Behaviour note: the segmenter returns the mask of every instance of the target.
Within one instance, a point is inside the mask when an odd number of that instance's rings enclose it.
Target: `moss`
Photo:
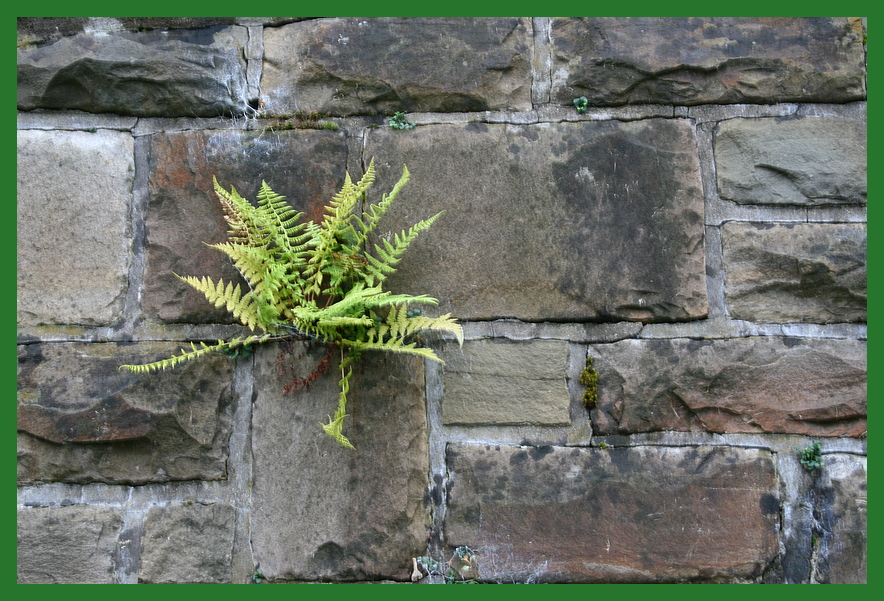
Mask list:
[[[583,397],[584,406],[588,409],[592,409],[596,407],[597,403],[597,387],[598,375],[593,366],[593,359],[587,356],[586,365],[579,378],[579,382],[586,387]]]

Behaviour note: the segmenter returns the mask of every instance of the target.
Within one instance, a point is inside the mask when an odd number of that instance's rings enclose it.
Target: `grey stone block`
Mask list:
[[[140,569],[138,573],[138,581],[144,583],[230,583],[234,535],[235,507],[225,503],[208,504],[188,503],[153,507],[145,517]]]
[[[319,427],[337,409],[340,373],[337,352],[333,353],[328,371],[309,385],[284,397],[283,388],[293,377],[305,377],[316,369],[328,350],[320,344],[306,349],[303,343],[294,343],[291,355],[277,356],[277,348],[266,346],[256,354],[253,421],[254,485],[252,490],[251,543],[254,557],[268,580],[408,580],[412,569],[410,558],[425,554],[429,511],[423,500],[428,487],[429,465],[423,359],[399,354],[366,353],[355,366],[350,385],[344,433],[357,449],[343,448]]]
[[[531,65],[533,58],[532,26],[529,18],[341,18],[312,20],[264,30],[265,56],[261,87],[266,109],[271,113],[290,113],[297,110],[330,112],[336,115],[369,114],[388,111],[457,112],[489,110],[531,110]]]
[[[770,118],[762,119],[730,119],[719,124],[715,133],[714,150],[718,188],[722,197],[743,204],[762,204],[810,206],[852,204],[865,204],[867,199],[867,135],[865,122],[834,117],[810,117],[793,119]]]
[[[758,577],[778,553],[777,536],[780,499],[771,452],[761,450],[707,447],[643,447],[596,449],[556,447],[516,447],[451,442],[446,450],[450,487],[449,503],[445,518],[445,537],[450,546],[466,545],[478,551],[479,576],[486,580],[500,582],[633,582],[724,581]]]
[[[864,323],[867,319],[867,237],[865,224],[769,224],[732,222],[722,225],[722,245],[725,270],[725,292],[729,314],[733,318],[757,322]]]
[[[17,561],[18,583],[34,583],[107,584],[115,582],[115,555],[123,522],[120,508],[83,506],[33,507],[18,510]]]
[[[844,102],[865,99],[865,54],[863,25],[859,18],[562,18],[553,20],[550,35],[552,46],[552,99],[570,107],[574,98],[585,96],[591,104],[601,106],[640,103],[656,103],[668,105],[693,105],[711,103]]]
[[[17,233],[18,237],[18,326],[56,324],[111,325],[121,318],[128,281],[131,228],[129,220],[134,174],[133,140],[129,134],[103,130],[98,132],[38,131],[18,131],[17,181],[18,205]]]
[[[596,434],[625,434],[674,430],[728,433],[784,433],[831,437],[863,435],[866,430],[866,345],[865,341],[759,337],[721,340],[628,340],[605,345],[592,345],[589,352],[599,375],[598,407],[590,413]]]
[[[475,124],[420,127],[411,131],[369,130],[365,156],[378,158],[378,189],[389,190],[406,163],[413,178],[378,229],[385,237],[441,210],[446,213],[412,245],[389,284],[391,290],[434,296],[440,300],[439,312],[477,321],[510,317],[527,321],[679,321],[703,318],[707,312],[702,191],[694,133],[686,121],[650,119],[638,122],[564,123],[519,126]]]
[[[570,397],[566,380],[569,357],[569,344],[562,341],[535,341],[515,343],[496,341],[467,341],[462,349],[455,344],[447,344],[441,356],[445,363],[442,376],[443,388],[442,419],[444,424],[487,425],[522,424],[549,425],[570,424]]]

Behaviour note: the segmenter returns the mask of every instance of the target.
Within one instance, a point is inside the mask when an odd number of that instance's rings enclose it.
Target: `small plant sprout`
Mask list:
[[[572,100],[576,108],[577,112],[581,114],[586,113],[589,104],[588,99],[584,96]]]
[[[392,117],[388,119],[388,125],[392,128],[402,130],[409,130],[415,128],[416,124],[412,122],[407,121],[406,117],[404,112],[396,112]]]
[[[821,448],[819,441],[814,441],[807,447],[799,452],[799,461],[805,469],[812,472],[823,467],[825,463],[822,461]]]

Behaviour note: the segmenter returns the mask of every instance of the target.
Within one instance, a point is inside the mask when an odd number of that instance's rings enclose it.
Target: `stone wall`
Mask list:
[[[18,573],[20,582],[250,582],[257,569],[269,581],[411,581],[414,556],[448,560],[460,545],[475,550],[479,577],[488,582],[866,582],[866,105],[865,20],[857,18],[719,19],[499,18],[467,19],[231,18],[223,19],[18,19]],[[211,193],[211,176],[253,198],[262,179],[314,218],[349,173],[357,177],[377,158],[376,200],[407,163],[413,178],[382,225],[390,232],[445,209],[443,217],[414,244],[390,288],[434,296],[465,325],[466,342],[429,338],[445,366],[405,356],[367,355],[354,372],[346,433],[358,450],[342,449],[317,426],[337,405],[335,369],[306,389],[283,396],[280,367],[305,375],[326,355],[320,346],[265,347],[248,359],[209,358],[151,377],[119,372],[118,365],[165,357],[182,343],[237,335],[242,329],[171,274],[236,277],[226,258],[202,243],[222,241],[227,226]],[[338,129],[295,128],[294,111],[326,112]],[[596,405],[587,411],[580,377],[589,357],[598,375]],[[797,451],[819,440],[825,465],[812,473],[800,467]],[[396,131],[387,124],[392,111],[404,111],[416,128]]]

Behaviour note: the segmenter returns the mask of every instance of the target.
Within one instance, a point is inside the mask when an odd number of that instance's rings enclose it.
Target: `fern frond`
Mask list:
[[[383,194],[381,202],[375,204],[371,204],[365,207],[361,221],[357,218],[356,222],[361,226],[356,241],[357,246],[365,243],[369,235],[376,227],[381,218],[385,215],[392,203],[396,198],[403,187],[407,184],[410,179],[410,173],[404,164],[402,175],[389,194]]]
[[[366,279],[368,285],[378,284],[386,280],[387,276],[395,271],[397,265],[408,248],[421,232],[429,228],[444,212],[440,212],[433,216],[416,224],[410,228],[394,235],[392,244],[388,239],[382,239],[383,246],[375,243],[374,247],[376,256],[366,254],[366,258],[369,264]]]
[[[201,279],[193,276],[181,276],[172,274],[204,294],[208,301],[218,307],[224,306],[231,313],[243,324],[254,330],[258,329],[267,330],[270,322],[262,320],[258,305],[252,295],[248,294],[243,297],[239,284],[234,287],[231,281],[226,283],[221,279],[216,283],[204,275]]]
[[[118,368],[138,374],[148,373],[173,368],[181,363],[215,352],[222,352],[226,349],[234,349],[240,346],[244,346],[263,343],[269,339],[270,334],[259,336],[251,336],[244,338],[234,338],[229,341],[218,340],[216,344],[210,346],[200,341],[198,346],[192,342],[190,344],[191,350],[180,349],[181,353],[159,361],[140,365],[122,365]]]
[[[329,416],[329,424],[324,424],[320,423],[325,433],[334,439],[343,446],[355,450],[355,448],[346,436],[342,434],[343,421],[349,415],[346,414],[347,394],[349,391],[349,381],[352,374],[352,368],[350,364],[359,357],[358,351],[342,359],[340,367],[342,376],[339,382],[341,389],[339,396],[339,400],[338,407],[333,417]]]

